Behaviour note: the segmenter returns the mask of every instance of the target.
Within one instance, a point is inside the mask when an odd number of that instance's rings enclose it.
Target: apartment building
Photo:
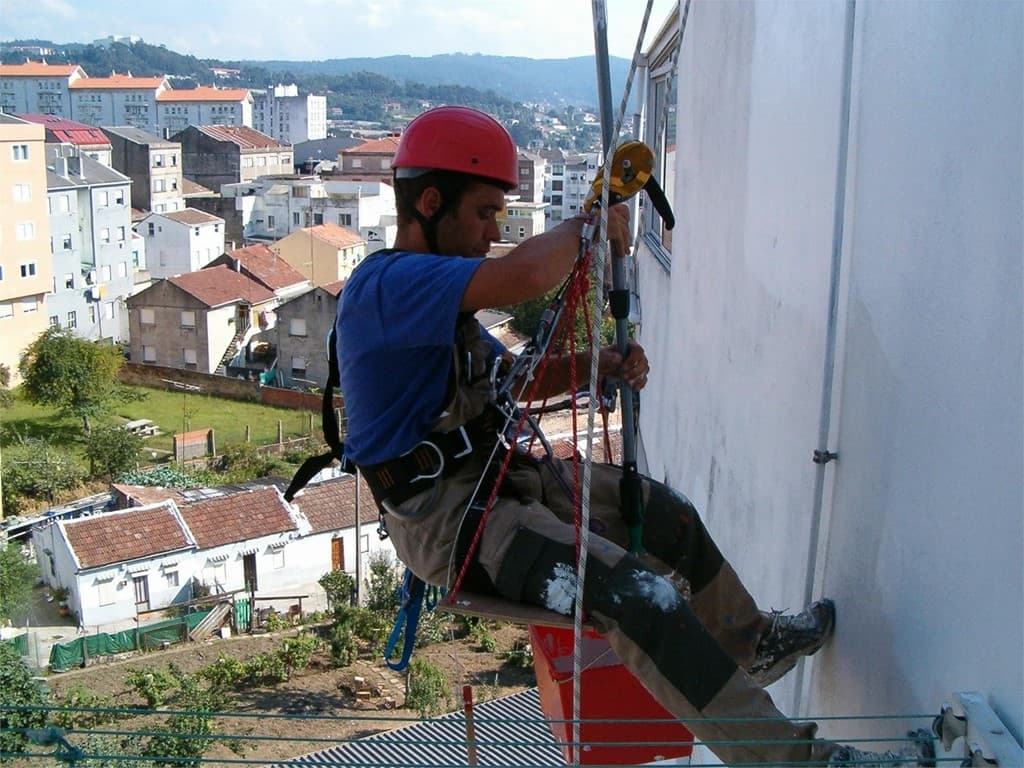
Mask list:
[[[507,200],[505,209],[497,215],[496,220],[504,242],[519,243],[535,235],[544,232],[546,228],[545,213],[549,206],[542,202],[528,202],[516,200]]]
[[[167,77],[134,77],[129,74],[115,74],[108,77],[82,77],[70,83],[70,118],[92,126],[111,125],[128,125],[148,131],[158,130],[157,109],[157,97],[171,87]]]
[[[163,139],[156,135],[132,126],[105,126],[102,130],[110,142],[112,149],[113,166],[132,180],[132,207],[141,211],[161,213],[178,211],[185,208],[182,163],[182,149],[179,142]]]
[[[580,213],[586,200],[590,193],[599,168],[600,158],[597,153],[589,153],[571,157],[566,159],[562,203],[562,219],[571,218]]]
[[[303,228],[270,245],[271,250],[293,267],[316,286],[322,287],[347,278],[366,255],[366,242],[357,232],[335,224],[326,223],[316,226]]]
[[[127,341],[128,323],[124,302],[134,288],[134,276],[129,178],[89,157],[73,145],[47,144],[46,149],[47,190],[53,277],[52,291],[45,296],[45,311],[49,325],[72,329],[76,335],[89,340]]]
[[[516,193],[522,202],[544,202],[544,184],[546,161],[541,155],[534,152],[519,151],[518,168],[519,183]]]
[[[279,85],[263,90],[253,90],[253,116],[252,127],[282,143],[293,145],[303,142],[327,138],[326,97],[312,94],[300,96],[296,85]]]
[[[253,127],[253,98],[248,89],[229,89],[201,86],[193,89],[167,90],[158,94],[156,101],[156,123],[165,136],[176,133],[191,125],[237,126]]]
[[[0,245],[0,334],[5,342],[0,345],[0,363],[9,369],[12,385],[19,382],[18,365],[21,353],[48,326],[44,308],[44,296],[52,284],[52,269],[49,248],[49,226],[46,189],[45,130],[41,125],[28,123],[6,114],[0,114]]]
[[[216,192],[225,184],[251,181],[261,176],[293,172],[293,154],[291,148],[250,127],[237,125],[191,125],[171,137],[182,145],[184,173],[192,180]]]
[[[71,116],[70,85],[87,76],[83,69],[77,65],[69,64],[54,65],[35,62],[27,62],[23,64],[0,64],[0,111],[7,113],[23,113]]]
[[[153,278],[162,278],[193,272],[203,268],[224,252],[224,223],[223,219],[193,208],[187,208],[180,211],[148,214],[136,226],[136,230],[145,240],[146,266]]]
[[[55,115],[39,114],[16,114],[20,119],[43,125],[46,131],[46,144],[67,144],[75,147],[83,154],[108,167],[112,167],[112,148],[109,140],[100,129]]]

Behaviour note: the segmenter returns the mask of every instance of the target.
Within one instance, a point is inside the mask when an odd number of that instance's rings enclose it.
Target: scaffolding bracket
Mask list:
[[[939,716],[935,720],[934,729],[947,753],[951,751],[957,741],[962,739],[964,759],[962,766],[1024,766],[1024,750],[979,692],[955,692],[952,702],[944,705]]]

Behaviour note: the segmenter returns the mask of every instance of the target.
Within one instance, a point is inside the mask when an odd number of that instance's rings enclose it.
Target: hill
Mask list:
[[[51,62],[78,63],[92,76],[107,75],[112,72],[129,72],[138,76],[170,75],[175,78],[175,87],[188,87],[189,83],[208,84],[214,82],[210,67],[237,68],[241,77],[229,84],[260,88],[279,82],[296,82],[303,91],[340,93],[341,87],[352,87],[355,81],[345,77],[368,73],[392,82],[385,90],[423,91],[418,86],[434,88],[453,86],[483,92],[492,91],[498,99],[553,106],[571,105],[584,108],[595,108],[597,103],[596,69],[593,57],[539,59],[491,56],[480,54],[447,54],[428,57],[390,56],[375,58],[343,58],[318,61],[287,61],[283,60],[237,61],[202,59],[143,42],[102,46],[75,43],[60,45],[41,40],[17,41],[0,43],[0,57],[4,63],[24,62],[25,52],[8,50],[11,45],[42,44],[57,51],[46,59]],[[629,62],[613,56],[610,60],[612,83],[624,83]],[[455,92],[449,102],[470,96],[476,106],[475,94]],[[376,80],[372,97],[382,96],[382,80]]]

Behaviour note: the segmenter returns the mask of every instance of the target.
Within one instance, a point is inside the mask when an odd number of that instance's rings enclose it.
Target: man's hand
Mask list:
[[[639,391],[645,387],[650,369],[649,361],[643,348],[634,341],[630,340],[627,347],[627,354],[624,361],[616,346],[607,346],[600,351],[599,364],[599,371],[601,375],[621,378],[633,391]]]

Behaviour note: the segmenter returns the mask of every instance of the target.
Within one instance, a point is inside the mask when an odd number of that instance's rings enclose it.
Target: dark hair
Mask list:
[[[452,171],[434,170],[412,178],[394,178],[393,182],[395,193],[397,214],[399,222],[406,223],[417,220],[416,203],[423,191],[430,187],[436,188],[440,193],[442,202],[440,207],[433,217],[434,221],[439,221],[446,214],[457,209],[466,190],[474,183],[482,183],[498,187],[507,193],[510,189],[504,184],[492,179]]]

